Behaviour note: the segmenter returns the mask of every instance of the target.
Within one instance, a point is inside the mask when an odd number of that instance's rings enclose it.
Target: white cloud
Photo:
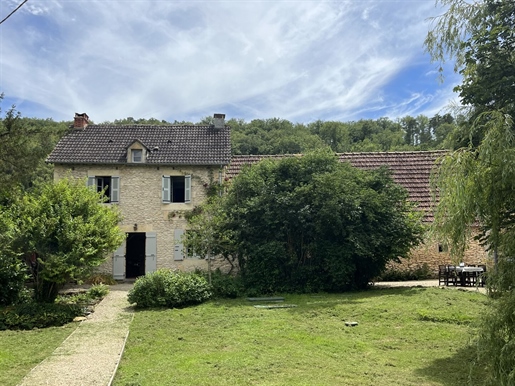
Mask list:
[[[86,112],[97,122],[132,116],[175,120],[187,119],[195,114],[210,114],[221,107],[243,114],[246,119],[276,116],[299,121],[355,118],[357,113],[381,109],[394,113],[412,105],[419,109],[436,104],[431,93],[413,92],[413,101],[387,99],[383,89],[407,66],[421,56],[423,40],[428,27],[425,20],[431,10],[432,2],[409,2],[353,1],[331,2],[303,1],[224,1],[200,2],[123,1],[33,1],[19,15],[3,25],[0,37],[0,83],[6,96],[35,104],[49,111],[55,119],[71,119],[74,112]]]

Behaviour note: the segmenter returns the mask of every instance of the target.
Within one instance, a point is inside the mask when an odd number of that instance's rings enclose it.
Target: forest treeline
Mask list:
[[[457,140],[450,134],[458,132],[457,128],[467,122],[463,116],[456,118],[449,113],[442,115],[438,114],[430,118],[423,115],[415,117],[408,116],[394,120],[388,118],[368,119],[346,122],[320,120],[306,124],[302,123],[295,123],[281,118],[255,119],[248,122],[242,119],[231,118],[226,122],[231,128],[231,134],[233,154],[294,154],[303,153],[328,146],[336,152],[391,151],[404,151],[429,150],[453,148]],[[156,125],[179,124],[212,124],[212,117],[206,117],[197,123],[182,121],[168,122],[155,119],[136,119],[129,117],[104,124],[145,124]]]
[[[370,119],[349,122],[327,121],[317,121],[306,124],[293,122],[278,118],[246,120],[233,118],[225,121],[231,128],[231,134],[233,154],[293,154],[304,153],[317,149],[329,147],[336,152],[433,150],[452,148],[460,141],[455,138],[460,126],[466,122],[464,118],[454,118],[451,114],[437,115],[430,118],[423,115],[392,120],[388,118]],[[46,158],[61,137],[72,130],[72,121],[57,122],[51,119],[25,118],[13,107],[3,113],[0,122],[0,198],[5,201],[6,191],[12,191],[13,187],[24,189],[29,188],[38,181],[47,181],[52,179],[52,166],[45,163]],[[212,117],[206,117],[196,123],[181,121],[170,122],[154,119],[136,119],[129,117],[102,124],[121,125],[126,124],[164,125],[175,124],[212,124]]]

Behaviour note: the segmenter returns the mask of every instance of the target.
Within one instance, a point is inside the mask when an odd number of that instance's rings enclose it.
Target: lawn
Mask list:
[[[115,386],[174,385],[375,385],[450,385],[466,385],[468,380],[481,380],[481,366],[474,366],[474,355],[470,343],[479,315],[486,302],[485,295],[451,289],[427,288],[396,288],[355,293],[312,295],[286,295],[285,304],[295,304],[296,308],[262,309],[244,299],[213,301],[194,307],[182,309],[140,311],[136,313],[122,360],[114,382]],[[357,326],[351,327],[344,325],[349,321],[359,322]]]
[[[30,370],[53,352],[74,330],[78,325],[78,323],[71,323],[61,327],[55,327],[25,331],[0,331],[0,385],[5,386],[17,385]]]

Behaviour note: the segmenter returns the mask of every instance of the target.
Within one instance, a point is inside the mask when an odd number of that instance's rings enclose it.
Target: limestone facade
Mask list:
[[[155,232],[156,244],[156,269],[165,268],[189,271],[196,268],[207,269],[207,260],[203,257],[190,257],[183,249],[180,238],[176,238],[177,230],[184,232],[187,228],[187,221],[184,214],[205,201],[209,186],[218,182],[223,170],[216,166],[160,166],[144,164],[132,164],[111,166],[91,165],[62,165],[56,164],[54,170],[54,176],[56,180],[67,177],[77,178],[87,180],[87,177],[98,176],[119,176],[119,203],[106,203],[102,205],[116,205],[121,212],[123,219],[120,225],[121,230],[127,234]],[[162,176],[184,176],[191,175],[191,203],[163,203],[163,195]],[[99,269],[102,273],[113,274],[113,253]],[[183,250],[181,261],[177,259],[177,250]],[[214,261],[215,265],[222,262]]]

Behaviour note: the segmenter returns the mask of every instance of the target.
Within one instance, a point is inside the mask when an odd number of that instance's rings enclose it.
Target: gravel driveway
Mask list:
[[[42,385],[63,386],[93,386],[110,385],[124,349],[125,343],[133,315],[133,311],[127,301],[127,293],[133,284],[120,284],[110,287],[110,292],[95,308],[95,310],[51,355],[33,369],[22,381],[18,386],[38,386]]]

